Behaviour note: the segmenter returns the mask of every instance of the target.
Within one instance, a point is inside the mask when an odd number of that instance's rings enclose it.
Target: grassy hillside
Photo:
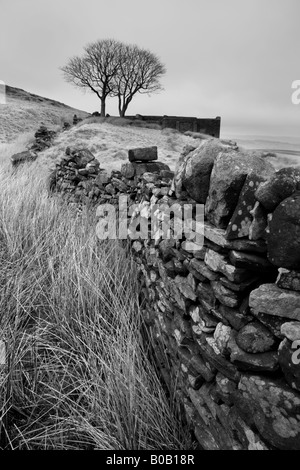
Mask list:
[[[155,126],[145,127],[136,126],[130,121],[119,118],[109,118],[105,119],[92,117],[75,126],[67,132],[62,133],[56,138],[53,146],[40,154],[39,163],[48,166],[59,161],[63,155],[67,146],[82,147],[87,147],[95,156],[99,161],[102,168],[106,168],[107,170],[120,169],[121,164],[128,159],[128,152],[129,148],[154,146],[158,146],[158,156],[159,160],[167,164],[174,169],[183,147],[188,144],[199,145],[200,140],[182,134],[172,129],[160,129]]]
[[[60,126],[65,121],[72,122],[74,113],[79,117],[87,117],[88,113],[70,107],[62,103],[32,94],[17,88],[6,86],[6,104],[0,104],[0,143],[12,141],[22,133],[27,132],[34,132],[39,126],[42,121],[48,126]]]

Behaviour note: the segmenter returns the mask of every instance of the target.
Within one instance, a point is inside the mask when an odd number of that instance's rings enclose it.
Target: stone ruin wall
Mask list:
[[[135,120],[136,119],[144,121],[150,123],[159,125],[163,128],[171,128],[183,133],[187,131],[200,133],[207,134],[214,137],[218,138],[220,137],[221,117],[211,118],[198,118],[194,117],[172,116],[147,116],[137,115],[135,116],[125,116],[125,119]]]
[[[163,240],[158,229],[152,238],[128,241],[137,264],[140,287],[140,307],[147,327],[156,345],[155,353],[162,377],[171,394],[175,394],[181,408],[183,420],[193,433],[201,449],[300,449],[300,366],[295,345],[300,340],[300,171],[292,168],[275,171],[270,163],[255,152],[241,150],[233,143],[212,139],[203,142],[198,148],[188,147],[184,149],[174,175],[166,165],[156,160],[156,148],[129,151],[129,161],[110,175],[101,169],[99,163],[88,150],[67,149],[66,154],[49,177],[49,191],[64,194],[71,204],[94,206],[107,203],[118,205],[119,195],[127,195],[132,203],[139,204],[132,217],[136,224],[149,221],[149,215],[155,204],[156,219],[162,221],[170,206],[192,204],[194,219],[196,203],[205,205],[204,246],[184,238]]]

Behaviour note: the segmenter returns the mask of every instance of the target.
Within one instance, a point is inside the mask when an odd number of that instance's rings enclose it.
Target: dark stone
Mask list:
[[[200,374],[206,381],[210,382],[214,378],[214,374],[211,369],[208,362],[207,365],[199,355],[195,356],[185,347],[178,347],[178,355],[182,363],[186,366],[190,373],[195,374]]]
[[[269,233],[267,237],[268,252],[268,256],[271,262],[276,266],[294,270],[300,270],[300,192],[298,191],[292,196],[281,202],[272,215],[272,219],[269,223]]]
[[[249,323],[253,321],[253,317],[249,315],[240,312],[239,309],[230,308],[224,305],[219,305],[218,310],[221,315],[234,329],[238,331],[243,327]]]
[[[245,281],[240,283],[236,283],[229,281],[226,277],[222,277],[220,278],[220,282],[226,287],[236,292],[243,292],[249,289],[258,282],[259,278],[258,276],[255,276]]]
[[[236,342],[239,347],[245,352],[254,354],[266,352],[271,350],[276,343],[276,340],[272,333],[265,327],[261,323],[254,321],[240,329],[236,337]]]
[[[218,353],[216,353],[212,347],[208,344],[205,338],[206,335],[203,334],[197,341],[199,345],[201,352],[204,358],[216,369],[220,372],[226,377],[235,382],[239,382],[240,375],[236,367],[222,356]]]
[[[286,323],[286,319],[281,318],[276,316],[262,313],[252,310],[252,312],[255,316],[275,337],[279,339],[283,339],[284,335],[281,332],[281,328],[284,323]]]
[[[29,151],[24,151],[13,155],[11,158],[12,166],[16,167],[17,166],[21,164],[35,161],[37,158],[37,154],[34,152],[27,150]]]
[[[285,199],[292,195],[295,191],[300,189],[300,170],[292,167],[287,167],[289,168],[284,168],[277,171],[270,180],[260,185],[255,194],[256,199],[263,205],[268,212],[273,212],[280,203]]]
[[[86,149],[77,149],[72,152],[72,158],[73,160],[76,164],[78,168],[83,168],[89,163],[96,158],[94,156],[88,149],[84,148]]]
[[[153,161],[158,159],[157,150],[157,146],[151,146],[153,147],[129,149],[128,153],[128,157],[130,162],[141,161],[146,162]]]
[[[251,214],[256,202],[255,192],[261,182],[266,180],[269,175],[273,174],[274,170],[268,167],[268,171],[263,174],[258,174],[254,171],[252,171],[248,174],[245,182],[240,194],[237,205],[228,225],[226,232],[226,239],[232,239],[241,238],[249,236],[250,229],[253,218]]]
[[[168,181],[168,180],[172,180],[174,176],[174,172],[172,171],[165,170],[161,170],[160,172],[160,176],[164,179]]]
[[[240,251],[234,251],[234,250],[230,252],[229,257],[231,263],[238,268],[241,268],[257,272],[263,272],[275,270],[274,266],[267,259],[257,255],[256,254],[244,253]]]
[[[231,362],[237,366],[239,370],[258,372],[272,372],[276,371],[279,367],[278,360],[277,351],[274,351],[262,353],[250,354],[241,349],[236,342],[234,337],[232,335],[228,343],[228,348],[230,352],[230,358]],[[251,327],[251,324],[248,326]]]
[[[278,353],[279,363],[288,384],[295,390],[300,391],[300,338],[294,342],[291,341],[286,338],[279,345]]]
[[[141,176],[145,173],[147,172],[156,173],[154,172],[160,173],[160,171],[165,170],[170,171],[170,170],[169,166],[161,162],[156,161],[158,162],[144,162],[146,163],[140,162],[133,162],[132,165],[134,166],[135,170],[135,175],[137,176]]]
[[[215,295],[213,290],[210,284],[205,282],[199,282],[198,287],[197,285],[196,293],[199,300],[203,300],[209,304],[213,307],[215,307],[216,303]]]
[[[115,188],[116,188],[121,192],[126,192],[128,188],[126,184],[121,180],[116,178],[112,178],[111,181],[111,182]]]
[[[165,262],[173,258],[174,254],[173,253],[173,249],[175,245],[175,241],[171,239],[164,239],[166,240],[162,240],[159,244],[159,252]]]
[[[174,266],[175,272],[180,275],[185,276],[187,276],[189,271],[187,265],[186,267],[185,260],[183,263],[177,259],[175,258],[172,259]]]
[[[194,268],[190,261],[191,260],[186,259],[184,262],[184,265],[189,272],[198,280],[202,282],[205,282],[206,280],[206,278],[198,271]]]
[[[220,302],[228,307],[234,308],[235,307],[239,304],[239,299],[236,293],[225,287],[222,283],[217,281],[212,281],[211,284],[214,293],[216,297]]]

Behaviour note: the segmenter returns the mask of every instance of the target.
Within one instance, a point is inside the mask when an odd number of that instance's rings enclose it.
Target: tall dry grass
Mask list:
[[[189,440],[176,416],[175,408],[167,399],[145,346],[141,332],[141,320],[138,304],[138,291],[134,264],[116,241],[99,241],[95,234],[95,218],[86,210],[80,215],[56,198],[46,196],[44,171],[35,162],[14,172],[4,163],[0,169],[0,339],[6,343],[6,363],[0,370],[0,448],[5,449],[98,449],[104,450],[133,449],[185,449],[189,447]]]

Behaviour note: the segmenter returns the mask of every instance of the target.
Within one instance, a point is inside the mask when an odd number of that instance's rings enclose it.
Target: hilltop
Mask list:
[[[10,142],[23,133],[36,131],[42,121],[48,127],[59,125],[66,121],[71,123],[74,114],[81,118],[86,118],[89,114],[83,111],[70,107],[63,103],[34,94],[28,92],[24,90],[6,85],[6,104],[0,104],[0,143]]]

